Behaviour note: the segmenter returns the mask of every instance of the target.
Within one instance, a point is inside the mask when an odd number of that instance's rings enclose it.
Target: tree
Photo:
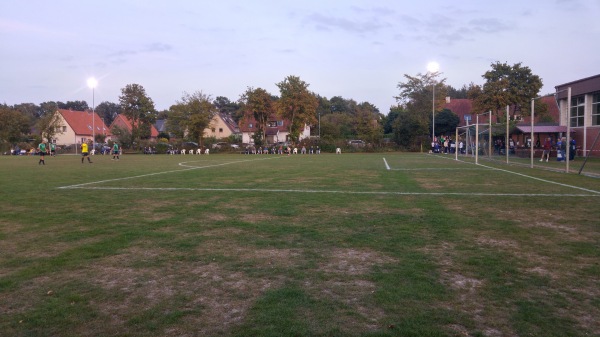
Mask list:
[[[106,101],[99,104],[95,109],[95,111],[104,122],[108,126],[110,126],[114,120],[121,112],[121,105],[107,101]]]
[[[117,126],[114,126],[111,130],[113,136],[117,138],[121,146],[125,148],[130,148],[133,146],[131,132],[125,128]]]
[[[59,109],[63,109],[77,111],[82,111],[91,110],[86,101],[68,101],[65,103],[61,102],[57,102]]]
[[[147,96],[144,88],[138,84],[128,84],[125,88],[121,89],[122,94],[119,98],[122,114],[129,118],[132,126],[131,135],[131,144],[134,145],[142,138],[142,133],[139,131],[144,129],[139,127],[144,124],[153,124],[155,116],[155,108],[152,99]]]
[[[427,124],[423,124],[421,118],[416,114],[408,111],[402,106],[399,105],[390,109],[390,113],[393,113],[397,115],[393,123],[393,139],[397,144],[406,148],[409,150],[418,150],[421,143],[415,140],[425,141],[426,137],[422,136],[428,132]]]
[[[327,114],[321,117],[321,137],[330,141],[333,141],[337,139],[346,139],[353,138],[353,119],[351,115],[343,113],[336,112]]]
[[[0,104],[0,143],[6,143],[17,144],[29,131],[29,118],[21,112],[4,104]]]
[[[62,124],[62,120],[57,110],[53,113],[47,113],[38,119],[36,123],[37,128],[40,133],[41,139],[47,139],[48,141],[52,140],[59,130],[59,129]]]
[[[455,113],[448,109],[443,109],[440,113],[436,114],[435,123],[435,129],[438,134],[445,135],[454,135],[456,128],[460,123],[460,118]]]
[[[383,128],[384,134],[392,134],[393,132],[393,126],[396,119],[398,118],[399,114],[399,109],[397,108],[390,108],[388,115],[384,117],[383,122]]]
[[[187,131],[188,138],[198,142],[202,146],[204,134],[204,130],[209,127],[211,121],[218,112],[216,108],[213,104],[210,96],[199,91],[192,94],[184,93],[181,100],[174,106],[174,110],[182,130]]]
[[[381,116],[377,108],[373,105],[367,102],[363,102],[357,106],[356,114],[354,118],[355,128],[355,133],[359,138],[371,143],[376,143],[380,141],[382,137],[382,130],[380,122],[381,120]]]
[[[40,110],[38,106],[32,103],[20,103],[22,104],[17,104],[13,106],[13,109],[18,111],[25,115],[28,119],[32,121],[39,117],[39,110]]]
[[[525,116],[529,116],[530,99],[537,96],[543,84],[540,77],[532,74],[531,69],[518,63],[511,66],[506,63],[495,62],[491,64],[492,70],[487,71],[482,77],[487,81],[482,87],[472,87],[469,91],[469,96],[474,99],[474,110],[479,112],[488,111],[492,111],[499,119],[504,113],[506,106],[509,106],[513,114],[519,114]]]
[[[289,121],[289,136],[292,141],[298,140],[301,131],[305,125],[315,125],[317,121],[316,118],[316,110],[319,103],[316,95],[308,90],[308,84],[296,76],[288,76],[283,81],[276,84],[280,90],[280,98],[277,104],[277,109],[281,117]]]
[[[445,102],[446,91],[445,78],[438,81],[437,78],[440,74],[439,72],[429,72],[425,74],[420,73],[415,76],[404,75],[407,81],[399,83],[400,95],[395,97],[401,107],[403,112],[408,112],[413,115],[402,114],[403,119],[397,122],[398,126],[411,125],[410,132],[411,136],[409,141],[414,142],[410,147],[414,149],[416,144],[429,143],[427,131],[431,129],[431,115],[437,111]],[[432,104],[433,95],[435,90],[435,102]],[[420,132],[420,134],[415,134],[415,132]]]
[[[455,99],[467,99],[468,97],[468,93],[469,87],[468,89],[467,85],[463,85],[460,89],[456,89],[448,84],[447,89],[447,95],[452,98]]]
[[[46,102],[40,103],[40,107],[38,115],[39,116],[41,117],[50,114],[54,114],[58,111],[59,107],[58,103],[53,101],[50,101]]]
[[[241,112],[240,108],[240,104],[230,101],[227,97],[219,96],[214,99],[213,104],[220,113],[224,113],[233,117],[237,122],[243,116],[243,112]]]
[[[244,118],[253,117],[257,124],[258,131],[254,135],[254,139],[256,146],[262,146],[266,138],[265,133],[269,117],[276,112],[275,105],[271,95],[264,89],[260,88],[254,89],[249,86],[246,91],[240,98],[240,103],[244,112]]]

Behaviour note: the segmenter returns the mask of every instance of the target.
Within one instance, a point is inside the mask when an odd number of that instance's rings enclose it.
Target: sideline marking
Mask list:
[[[486,168],[400,168],[398,169],[390,169],[388,170],[397,171],[413,171],[432,170],[439,171],[446,170],[458,170],[462,171],[467,170],[490,170]]]
[[[385,158],[383,158],[383,160],[385,164],[387,170],[390,170],[390,167],[387,162]]]
[[[458,196],[513,196],[534,197],[538,196],[565,197],[600,197],[600,194],[565,194],[545,193],[533,194],[529,193],[525,194],[513,193],[483,193],[461,192],[405,192],[383,191],[352,191],[330,190],[307,190],[285,189],[272,189],[250,188],[185,188],[133,187],[82,187],[75,185],[69,189],[113,190],[135,191],[139,190],[146,191],[195,191],[218,192],[263,192],[286,193],[317,193],[340,194],[375,195],[390,195],[413,196],[445,196],[449,195]]]
[[[177,165],[188,168],[177,170],[173,170],[146,174],[119,178],[110,179],[99,181],[85,183],[58,187],[58,189],[66,189],[81,188],[81,186],[84,186],[109,182],[124,180],[146,177],[170,173],[174,173],[194,170],[199,169],[218,167],[232,164],[255,161],[282,158],[286,157],[281,157],[272,157],[256,159],[248,160],[241,160],[230,162],[210,165],[202,166],[197,166],[185,165],[185,163],[200,162],[198,161],[182,162]]]

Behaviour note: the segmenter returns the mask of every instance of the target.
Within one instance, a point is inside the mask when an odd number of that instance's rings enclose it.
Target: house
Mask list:
[[[159,134],[163,133],[168,135],[166,119],[159,119],[155,122],[154,126],[157,130]]]
[[[58,114],[59,120],[56,134],[49,141],[62,146],[66,145],[79,144],[93,139],[93,135],[104,134],[108,140],[112,136],[109,130],[106,126],[103,121],[95,112],[89,111],[79,111],[60,109],[56,113]]]
[[[268,120],[265,132],[266,140],[266,144],[275,144],[275,143],[288,141],[290,121],[281,118],[275,115],[271,115]],[[258,132],[257,121],[252,117],[247,117],[240,119],[239,128],[242,135],[242,142],[248,144],[253,144],[254,142],[253,135]],[[299,141],[310,137],[310,126],[305,125],[299,136]]]
[[[110,130],[113,130],[114,127],[117,127],[128,130],[130,133],[132,130],[132,123],[130,119],[122,114],[119,114],[110,126]],[[157,129],[156,129],[154,125],[150,125],[151,128],[150,132],[151,132],[149,140],[157,140],[158,135],[159,133]]]
[[[556,86],[556,95],[560,112],[560,125],[568,128],[573,132],[572,137],[576,141],[577,147],[582,150],[577,153],[586,156],[600,156],[600,75],[596,75],[591,77],[581,79]]]
[[[227,138],[231,136],[240,134],[240,130],[236,122],[228,115],[224,113],[217,113],[212,119],[208,127],[204,131],[204,137],[213,137],[219,139]]]
[[[473,103],[471,99],[451,99],[450,97],[446,97],[446,101],[443,108],[451,111],[456,114],[459,118],[460,122],[459,121],[459,126],[465,126],[476,122],[475,121],[474,114],[472,114],[472,105]]]

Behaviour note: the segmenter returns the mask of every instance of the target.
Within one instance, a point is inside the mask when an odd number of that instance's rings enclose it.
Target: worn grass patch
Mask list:
[[[190,156],[124,156],[118,163],[97,155],[93,165],[81,165],[75,156],[49,157],[44,168],[28,157],[0,157],[0,176],[9,177],[0,192],[0,336],[504,336],[579,336],[600,335],[600,231],[597,212],[598,195],[578,188],[600,191],[599,179],[517,167],[497,166],[522,175],[484,168],[438,156],[389,153],[352,155],[256,156],[228,155]],[[392,169],[386,170],[383,157]],[[80,184],[79,188],[60,188]]]

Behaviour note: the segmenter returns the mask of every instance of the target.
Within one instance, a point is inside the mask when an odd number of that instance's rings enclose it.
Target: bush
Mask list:
[[[160,154],[164,154],[168,151],[167,150],[171,148],[170,144],[163,142],[158,142],[155,147],[157,153]]]

